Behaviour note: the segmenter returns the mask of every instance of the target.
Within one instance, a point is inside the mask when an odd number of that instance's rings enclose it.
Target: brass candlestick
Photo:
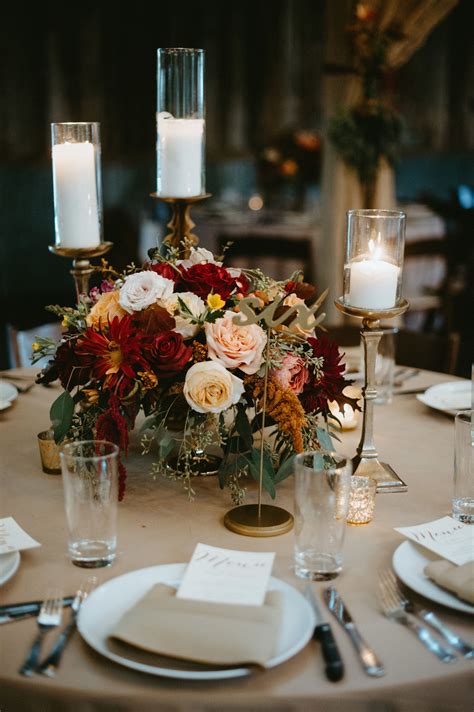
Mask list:
[[[390,309],[378,310],[364,309],[350,306],[345,304],[342,297],[335,301],[335,306],[346,315],[362,318],[362,324],[361,335],[364,347],[365,386],[363,390],[364,402],[363,422],[361,438],[356,455],[353,459],[353,474],[372,477],[377,481],[377,492],[407,492],[407,486],[395,472],[390,465],[380,462],[373,435],[374,403],[377,393],[375,382],[375,370],[378,345],[383,333],[380,329],[380,320],[402,315],[410,306],[406,299],[401,299],[397,305]]]
[[[197,196],[185,198],[178,198],[162,196],[154,192],[150,196],[172,205],[172,215],[171,220],[167,223],[167,227],[171,230],[162,241],[170,247],[178,248],[178,255],[180,259],[185,259],[189,257],[190,249],[199,243],[199,238],[191,232],[195,225],[190,216],[190,210],[192,205],[205,199],[209,198],[211,194],[207,193]]]
[[[89,261],[92,258],[100,256],[108,252],[114,244],[111,242],[101,242],[97,247],[85,248],[72,248],[57,246],[53,245],[49,246],[49,251],[54,254],[69,258],[73,260],[73,267],[70,271],[74,279],[76,292],[76,302],[79,304],[80,296],[89,292],[89,284],[90,276],[94,270]]]

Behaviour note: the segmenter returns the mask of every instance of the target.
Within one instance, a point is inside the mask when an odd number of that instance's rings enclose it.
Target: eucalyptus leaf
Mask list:
[[[64,439],[71,426],[74,409],[74,400],[68,391],[64,391],[53,403],[50,409],[50,419],[53,427],[55,443],[59,444]]]
[[[251,450],[253,445],[253,440],[252,429],[247,416],[246,411],[244,407],[238,407],[237,414],[235,422],[236,428],[244,443],[246,447],[246,449]]]
[[[284,461],[278,470],[275,476],[274,480],[275,484],[276,484],[282,481],[292,474],[294,470],[294,461],[296,456],[292,455]]]
[[[262,484],[264,488],[274,500],[276,497],[276,491],[274,481],[274,477],[275,475],[273,466],[267,452],[264,452],[264,456],[262,478]],[[254,448],[252,451],[249,463],[249,472],[258,483],[260,479],[260,451]]]
[[[317,427],[317,437],[323,449],[330,451],[334,451],[334,447],[331,436],[325,428]]]

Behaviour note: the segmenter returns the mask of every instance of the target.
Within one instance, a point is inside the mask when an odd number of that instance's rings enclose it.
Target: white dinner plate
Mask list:
[[[0,410],[4,410],[10,407],[12,403],[18,396],[18,390],[14,385],[4,381],[0,381]]]
[[[417,399],[429,407],[451,415],[455,415],[459,411],[471,408],[471,391],[472,385],[470,380],[463,380],[461,381],[454,381],[443,383],[430,387],[423,393],[417,395]]]
[[[128,648],[115,650],[113,641],[108,640],[109,635],[124,613],[133,606],[158,582],[176,586],[181,580],[187,564],[167,564],[136,570],[113,579],[103,584],[92,592],[81,607],[78,619],[78,629],[85,641],[95,650],[109,659],[129,668],[163,677],[196,680],[220,680],[243,676],[251,673],[253,669],[246,667],[215,668],[185,661],[169,660],[169,667],[166,658],[159,657],[159,665],[150,653],[145,655]],[[297,654],[311,639],[315,624],[315,617],[312,609],[305,598],[294,588],[281,580],[271,577],[269,589],[282,591],[283,596],[283,611],[280,634],[275,657],[269,660],[266,667],[271,668],[280,664]]]
[[[464,602],[446,590],[438,586],[424,574],[424,569],[427,564],[440,558],[430,551],[407,540],[402,543],[395,551],[392,562],[396,574],[408,587],[423,596],[439,604],[464,612],[474,614],[474,606]]]
[[[7,582],[11,578],[13,577],[17,570],[19,566],[20,562],[20,554],[17,550],[13,552],[0,555],[0,586]]]

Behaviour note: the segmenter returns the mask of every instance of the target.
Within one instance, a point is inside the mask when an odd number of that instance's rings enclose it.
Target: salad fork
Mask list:
[[[378,582],[378,596],[380,605],[385,616],[405,626],[415,633],[420,641],[429,651],[435,655],[444,663],[456,661],[456,656],[448,649],[440,644],[431,634],[425,626],[421,625],[415,617],[405,611],[399,599],[390,579],[387,575],[387,572],[380,572]]]
[[[49,592],[43,602],[38,616],[36,620],[39,630],[37,635],[28,653],[24,662],[19,671],[22,675],[31,676],[34,674],[40,653],[42,644],[44,637],[48,631],[58,626],[61,621],[63,601],[63,593],[57,589]]]
[[[440,620],[433,612],[415,605],[411,600],[407,598],[400,588],[393,572],[389,570],[385,572],[387,580],[393,588],[399,599],[401,605],[406,612],[416,615],[440,634],[450,646],[467,658],[474,658],[474,647],[463,640],[453,631]]]

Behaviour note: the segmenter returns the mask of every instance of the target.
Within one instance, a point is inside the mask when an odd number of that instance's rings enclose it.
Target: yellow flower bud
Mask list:
[[[64,316],[62,321],[61,323],[62,327],[67,327],[69,324],[67,316]]]
[[[225,305],[225,301],[222,300],[220,295],[218,294],[214,294],[210,293],[207,298],[207,303],[211,310],[215,310],[223,308]]]
[[[39,343],[38,342],[34,342],[32,345],[32,349],[34,352],[39,351],[41,347]]]

